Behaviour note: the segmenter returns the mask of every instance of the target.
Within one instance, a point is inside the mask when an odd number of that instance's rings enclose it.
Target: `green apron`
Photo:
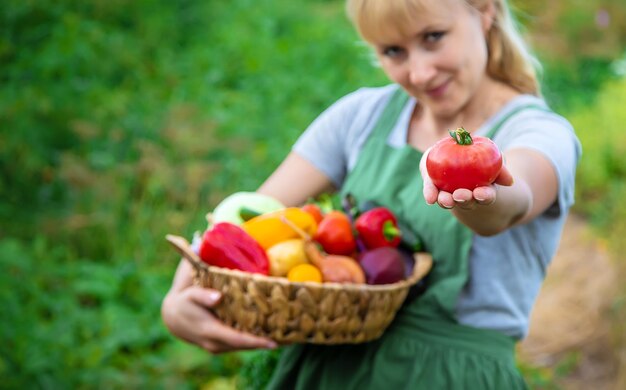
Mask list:
[[[355,345],[323,346],[310,344],[289,346],[284,349],[270,385],[270,389],[456,389],[525,389],[526,385],[515,365],[514,352],[515,340],[495,331],[473,328],[458,324],[454,314],[458,297],[468,277],[468,259],[473,233],[463,225],[448,211],[436,206],[428,206],[421,195],[423,185],[419,169],[421,153],[408,144],[400,148],[390,147],[386,141],[409,97],[399,88],[389,102],[365,144],[355,167],[349,174],[341,190],[342,194],[351,193],[360,202],[370,200],[390,208],[402,220],[407,223],[422,240],[426,251],[432,253],[434,266],[427,279],[427,288],[424,293],[403,307],[381,338],[372,342]],[[491,136],[503,121],[492,128]]]

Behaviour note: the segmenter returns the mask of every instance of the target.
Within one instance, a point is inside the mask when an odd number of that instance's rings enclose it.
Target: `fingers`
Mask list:
[[[435,195],[436,203],[441,207],[447,209],[459,208],[465,210],[474,210],[479,205],[489,205],[496,201],[496,190],[495,186],[486,186],[482,187],[478,187],[472,191],[468,189],[457,189],[452,193],[436,190],[437,194]]]
[[[210,321],[204,321],[201,332],[204,339],[201,346],[213,353],[220,353],[234,350],[264,348],[276,348],[276,343],[271,340],[236,330],[223,324],[213,317]],[[187,292],[190,300],[201,306],[208,308],[216,307],[222,297],[220,292],[216,290],[208,289],[197,286],[189,287]]]
[[[435,185],[432,182],[428,174],[426,167],[426,161],[430,148],[424,152],[424,153],[420,161],[419,169],[422,176],[423,182],[423,195],[425,200],[427,204],[433,204],[438,201],[438,197],[439,191]]]
[[[171,292],[164,301],[162,312],[165,324],[172,333],[181,339],[196,345],[212,353],[216,354],[238,350],[264,348],[276,348],[277,344],[272,340],[236,330],[224,324],[214,316],[210,309],[218,305],[221,298],[220,292],[215,290],[207,289],[197,286],[192,286],[180,292]]]
[[[456,203],[452,196],[452,194],[444,191],[439,191],[437,195],[436,201],[439,206],[446,209],[450,209],[454,207]]]
[[[198,304],[198,305],[210,308],[214,307],[221,299],[221,293],[216,290],[208,289],[197,286],[193,286],[188,288],[185,292],[189,297],[190,300]]]
[[[201,346],[205,349],[212,353],[221,353],[238,350],[265,348],[266,349],[273,349],[278,346],[273,340],[261,337],[248,333],[239,331],[225,325],[216,320],[209,323],[203,324],[202,334],[204,337]]]
[[[453,192],[452,197],[454,203],[454,207],[466,210],[471,210],[475,209],[477,204],[474,198],[473,192],[467,189],[458,189]]]
[[[473,197],[479,205],[488,205],[493,203],[496,199],[496,191],[495,186],[491,186],[477,187],[473,192]]]
[[[429,180],[431,179],[424,179],[423,188],[423,195],[426,202],[426,203],[431,205],[438,201],[439,191],[435,185]]]

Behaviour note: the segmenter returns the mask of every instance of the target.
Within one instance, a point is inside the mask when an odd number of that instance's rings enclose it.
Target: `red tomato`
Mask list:
[[[301,209],[306,212],[313,216],[313,217],[318,225],[321,222],[323,218],[323,214],[319,206],[313,203],[309,203],[302,206]]]
[[[447,137],[437,142],[431,149],[427,156],[426,167],[429,175],[435,186],[441,190],[452,193],[454,190],[462,188],[472,190],[478,187],[491,185],[500,173],[502,166],[502,156],[496,144],[488,138],[479,136],[472,137],[465,129],[460,128],[455,131],[450,131],[451,138]]]
[[[347,215],[340,211],[335,210],[327,213],[319,224],[314,238],[323,248],[328,254],[350,256],[356,249],[356,241],[352,229],[351,223]]]

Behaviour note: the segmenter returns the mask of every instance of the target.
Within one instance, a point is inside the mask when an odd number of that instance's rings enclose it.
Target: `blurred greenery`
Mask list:
[[[167,290],[178,259],[162,238],[171,231],[188,236],[204,226],[204,214],[229,192],[255,189],[282,159],[299,134],[323,109],[342,95],[361,86],[383,85],[387,82],[381,71],[371,65],[369,53],[360,43],[344,15],[342,0],[253,1],[125,0],[4,0],[0,12],[0,266],[0,388],[80,389],[85,388],[190,388],[229,387],[241,371],[240,387],[260,388],[262,368],[272,364],[275,354],[230,354],[214,357],[174,339],[160,323],[160,301]],[[544,89],[547,100],[574,123],[585,149],[579,177],[577,211],[590,217],[600,233],[610,237],[616,251],[625,232],[626,208],[619,200],[625,196],[624,135],[617,126],[624,115],[620,102],[626,101],[624,70],[626,39],[626,5],[619,1],[587,2],[568,0],[543,13],[544,2],[523,2],[518,11],[532,41],[538,34],[537,47],[545,65]],[[527,367],[528,376],[541,386],[558,381],[559,371],[548,376]],[[624,318],[624,308],[616,304],[616,318]],[[612,18],[605,27],[602,10]]]

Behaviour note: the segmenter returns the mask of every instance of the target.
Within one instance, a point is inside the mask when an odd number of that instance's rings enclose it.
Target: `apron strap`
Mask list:
[[[410,96],[401,88],[399,86],[393,93],[386,105],[374,128],[373,129],[371,134],[375,136],[381,136],[385,137],[393,131],[396,122]]]
[[[510,118],[514,116],[518,113],[527,109],[534,109],[546,112],[551,112],[550,108],[537,104],[528,104],[522,105],[517,107],[509,112],[497,122],[490,129],[485,136],[488,138],[492,139],[500,129]]]
[[[395,122],[404,108],[409,96],[402,88],[398,87],[393,93],[383,111],[372,132],[372,135],[386,136],[396,127],[389,124]],[[543,105],[531,103],[519,106],[515,108],[507,113],[491,127],[485,136],[491,140],[508,120],[520,112],[531,109],[547,112],[552,112],[549,108]]]

